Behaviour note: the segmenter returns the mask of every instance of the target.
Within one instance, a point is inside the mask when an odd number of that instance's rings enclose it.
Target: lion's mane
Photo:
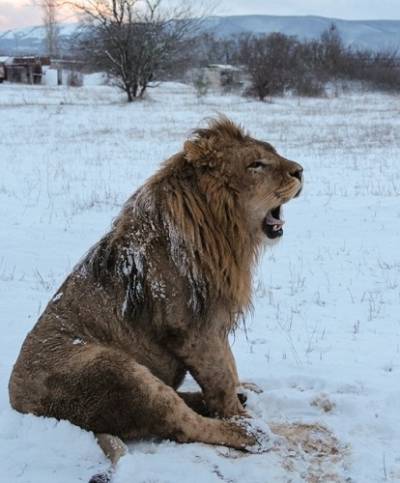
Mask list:
[[[90,271],[95,277],[97,282],[106,285],[123,284],[126,296],[122,305],[123,314],[137,312],[145,304],[162,296],[169,278],[174,276],[170,269],[160,268],[168,266],[163,260],[170,258],[178,275],[186,279],[190,295],[187,302],[196,318],[201,319],[214,300],[223,300],[231,310],[233,327],[239,314],[245,312],[250,305],[251,289],[251,270],[258,253],[258,243],[251,235],[238,196],[240,181],[228,169],[228,163],[224,158],[224,149],[246,140],[246,134],[228,119],[221,118],[209,124],[209,128],[195,131],[193,137],[185,143],[184,150],[168,159],[157,173],[128,200],[115,222],[111,231],[93,248],[84,261],[81,270]]]

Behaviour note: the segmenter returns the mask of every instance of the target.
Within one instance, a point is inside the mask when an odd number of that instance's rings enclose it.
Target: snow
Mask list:
[[[61,292],[57,293],[53,298],[52,301],[54,302],[58,301],[62,298],[63,294],[63,292]]]
[[[110,87],[92,85],[77,89],[3,84],[0,88],[1,113],[0,242],[0,480],[9,483],[79,483],[109,466],[93,435],[67,422],[18,414],[9,407],[7,388],[9,375],[23,340],[50,298],[61,296],[56,289],[86,251],[105,233],[124,202],[166,157],[179,150],[191,129],[221,111],[244,125],[254,135],[269,141],[284,155],[301,163],[305,169],[305,188],[302,196],[285,207],[284,237],[279,244],[266,252],[254,279],[254,312],[231,338],[241,379],[254,382],[264,390],[260,395],[248,391],[248,409],[260,424],[268,424],[277,439],[265,454],[245,454],[222,447],[152,440],[129,443],[129,453],[118,463],[113,483],[239,482],[244,483],[321,481],[374,482],[400,480],[400,251],[400,183],[398,157],[400,142],[400,98],[382,94],[349,93],[331,99],[277,99],[268,104],[230,95],[211,94],[200,101],[188,86],[168,83],[150,91],[148,100],[128,105],[121,94]],[[195,390],[195,383],[189,378],[184,387]]]

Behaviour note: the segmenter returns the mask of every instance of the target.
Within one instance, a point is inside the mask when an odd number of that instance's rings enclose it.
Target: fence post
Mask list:
[[[62,67],[59,63],[57,66],[57,85],[60,86],[61,86],[63,82],[62,75]]]

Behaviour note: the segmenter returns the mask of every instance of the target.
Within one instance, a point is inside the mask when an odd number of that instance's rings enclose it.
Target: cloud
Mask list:
[[[42,12],[40,7],[34,5],[32,0],[0,0],[0,31],[17,28],[37,26],[42,24]],[[65,9],[59,13],[62,20],[64,19],[71,21],[71,12]]]
[[[0,30],[5,30],[18,27],[31,26],[40,24],[42,21],[40,8],[28,4],[26,0],[20,1],[12,1],[14,2],[0,0]]]

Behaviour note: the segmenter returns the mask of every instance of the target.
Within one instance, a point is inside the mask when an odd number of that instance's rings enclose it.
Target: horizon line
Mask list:
[[[343,22],[395,22],[400,21],[400,18],[392,19],[385,18],[367,19],[363,18],[355,19],[348,19],[337,17],[332,17],[320,15],[313,14],[295,15],[290,15],[264,14],[256,13],[250,13],[246,14],[231,14],[233,15],[216,14],[207,16],[204,18],[213,18],[218,17],[222,18],[243,17],[270,17],[293,18],[320,18],[330,20],[335,20]],[[0,30],[0,33],[10,32],[15,30],[19,30],[34,29],[43,27],[43,24],[33,24],[33,25],[22,27],[12,27],[4,30]],[[58,24],[61,25],[70,25],[79,23],[78,19],[77,21],[59,21]]]

